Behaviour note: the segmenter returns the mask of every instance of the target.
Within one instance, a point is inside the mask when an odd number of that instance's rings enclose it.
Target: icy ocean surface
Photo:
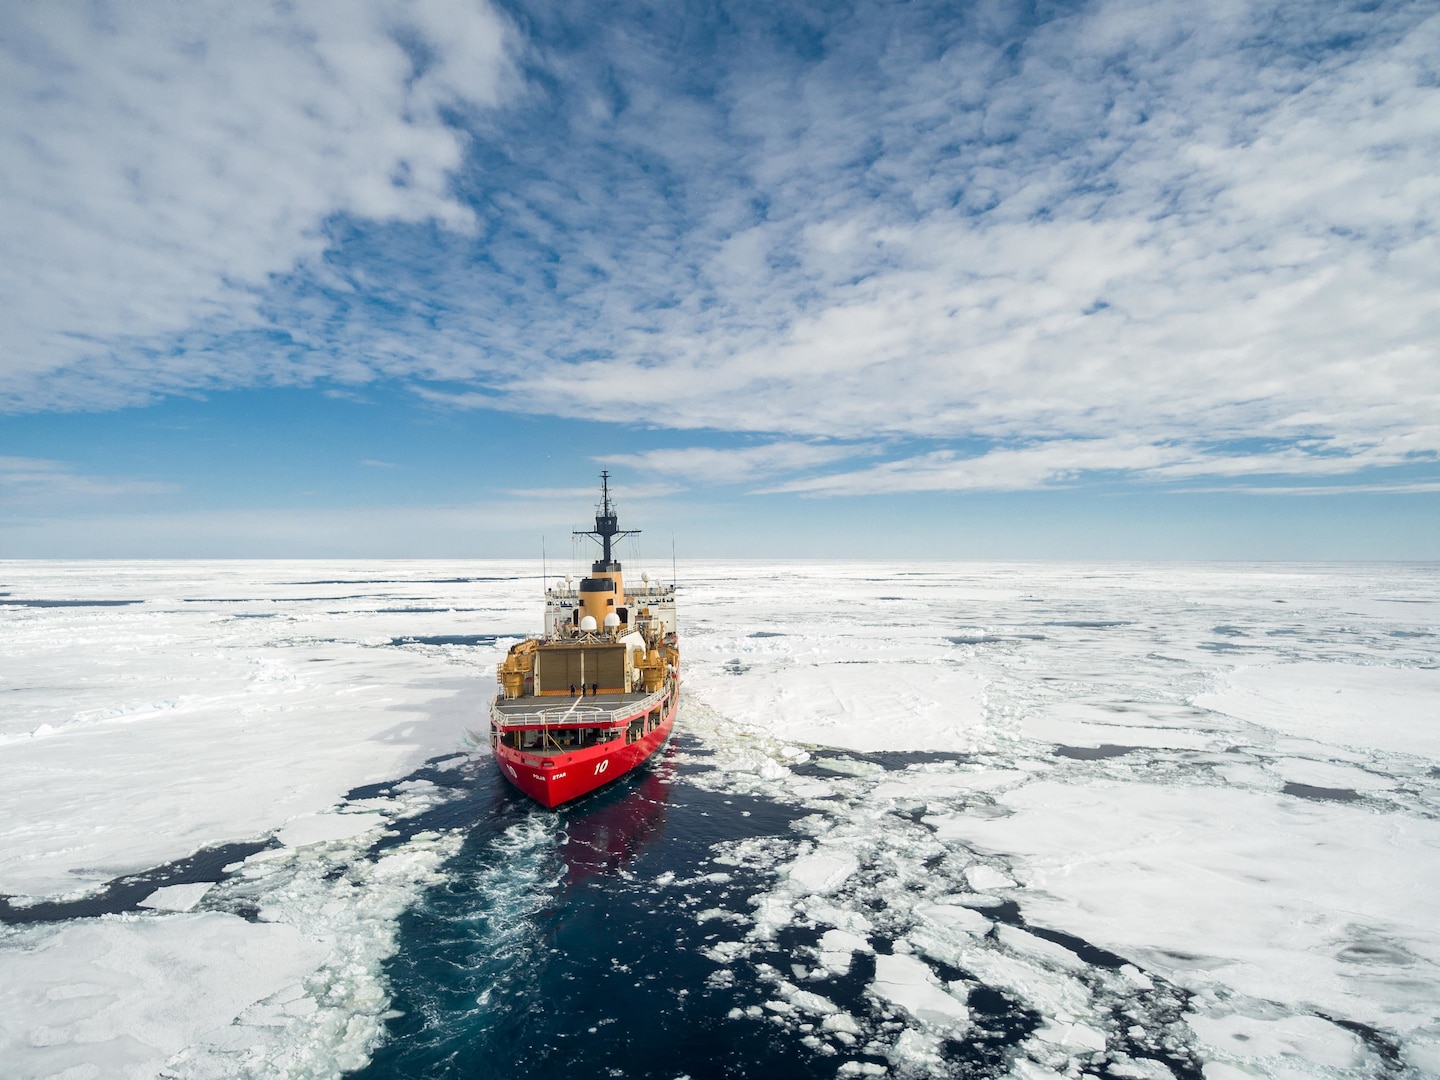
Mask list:
[[[516,562],[27,563],[0,563],[0,1073],[9,1077],[906,1077],[1416,1077],[1440,1075],[1440,566],[689,564],[680,577],[686,684],[675,739],[649,770],[555,814],[508,790],[475,740],[503,650],[539,625],[538,566]]]

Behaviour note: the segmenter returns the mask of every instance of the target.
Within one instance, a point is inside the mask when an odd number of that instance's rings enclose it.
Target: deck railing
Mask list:
[[[581,698],[570,705],[536,710],[516,711],[505,710],[498,701],[492,702],[490,712],[492,720],[500,727],[531,726],[555,727],[560,726],[595,726],[619,722],[632,715],[650,710],[664,700],[668,687],[662,688],[636,701],[624,702],[608,708],[592,704],[581,704]]]

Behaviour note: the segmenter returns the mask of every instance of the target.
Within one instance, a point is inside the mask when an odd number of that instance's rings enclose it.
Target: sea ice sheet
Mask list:
[[[418,837],[376,862],[364,855],[376,832],[447,797],[430,784],[398,785],[385,795],[345,804],[344,793],[360,785],[397,780],[430,757],[463,749],[493,687],[493,665],[511,639],[538,620],[528,566],[268,563],[0,563],[0,685],[8,707],[0,715],[0,892],[22,916],[39,901],[86,896],[108,881],[166,865],[212,845],[269,839],[284,846],[255,854],[230,880],[165,885],[139,900],[138,913],[0,928],[0,1075],[251,1076],[331,1076],[363,1064],[380,1031],[386,996],[379,965],[392,950],[397,917],[429,883],[454,838]],[[27,604],[47,600],[129,601],[102,607]]]
[[[822,970],[847,970],[851,954],[829,939],[851,917],[914,948],[877,957],[877,971],[932,965],[930,978],[876,984],[940,986],[939,972],[956,970],[1027,1003],[1044,1018],[1015,1064],[1016,1075],[1060,1075],[1103,1060],[1120,1076],[1170,1075],[1186,1059],[1209,1075],[1383,1075],[1393,1059],[1424,1071],[1440,1050],[1440,567],[1429,566],[879,566],[872,564],[715,565],[688,590],[687,605],[702,613],[687,629],[689,692],[717,715],[692,705],[689,718],[718,751],[710,761],[725,784],[799,802],[830,823],[803,830],[856,853],[857,866],[822,897],[797,898],[792,880],[753,901],[767,926],[786,904],[794,927],[813,919]],[[932,758],[883,765],[829,750],[931,752]],[[1050,939],[1011,925],[985,931],[1003,899]],[[798,746],[814,756],[809,772],[783,765]],[[933,1028],[916,1019],[915,1038],[934,1051]],[[892,1066],[903,1071],[904,1047],[890,1035],[892,1049]]]
[[[948,1075],[951,1037],[981,1038],[992,1006],[1020,1028],[1005,1064],[1018,1076],[1160,1076],[1202,1067],[1208,1080],[1240,1075],[1377,1076],[1440,1071],[1440,834],[1440,682],[1440,569],[1428,566],[1109,566],[715,562],[684,567],[682,729],[704,748],[686,782],[795,805],[794,835],[716,845],[713,871],[743,870],[768,882],[740,911],[697,909],[695,917],[728,934],[707,952],[727,978],[743,978],[748,957],[793,941],[790,970],[752,968],[775,1004],[768,1022],[834,1062],[835,1075]],[[355,786],[393,782],[479,728],[504,646],[537,624],[536,568],[528,564],[320,563],[107,564],[9,563],[0,567],[12,598],[137,600],[127,607],[0,607],[0,891],[24,903],[91,892],[103,883],[228,841],[276,841],[213,889],[165,892],[142,914],[0,929],[0,1063],[21,1075],[114,1062],[143,1076],[330,1076],[363,1063],[381,1033],[387,993],[381,971],[401,913],[438,875],[459,836],[420,833],[377,859],[372,840],[447,795],[423,784],[343,798]],[[838,1008],[814,980],[861,972],[871,1006]],[[242,956],[247,973],[222,994],[182,992]],[[518,850],[548,850],[554,836],[517,837]]]

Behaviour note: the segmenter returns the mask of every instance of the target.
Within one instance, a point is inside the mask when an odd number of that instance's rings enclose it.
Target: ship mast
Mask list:
[[[620,565],[612,559],[612,540],[621,537],[640,534],[640,530],[619,530],[617,514],[609,499],[608,488],[608,470],[602,470],[602,502],[597,508],[594,531],[574,530],[575,536],[588,536],[600,541],[603,548],[603,558],[593,563],[592,573],[600,573],[620,570]]]

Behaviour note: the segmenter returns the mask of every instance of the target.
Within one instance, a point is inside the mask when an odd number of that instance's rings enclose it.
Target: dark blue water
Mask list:
[[[93,894],[73,901],[52,901],[16,907],[11,896],[0,895],[0,924],[17,925],[58,922],[141,911],[139,904],[158,888],[176,885],[223,881],[232,876],[224,868],[240,863],[250,855],[277,844],[273,839],[255,842],[226,844],[202,849],[188,857],[109,881]]]
[[[689,781],[706,770],[703,751],[681,740],[647,770],[559,812],[543,810],[502,783],[493,768],[482,769],[473,795],[443,808],[452,825],[463,815],[472,816],[464,849],[446,866],[446,880],[402,919],[399,950],[386,967],[398,1016],[388,1023],[387,1040],[359,1077],[630,1077],[635,1078],[834,1077],[843,1061],[885,1061],[857,1046],[841,1054],[821,1043],[807,1047],[796,1024],[782,1025],[762,1006],[776,995],[766,966],[788,976],[796,952],[817,942],[825,927],[794,926],[727,967],[703,951],[744,936],[746,925],[696,915],[714,908],[750,914],[749,898],[774,882],[770,872],[714,863],[712,844],[768,836],[784,842],[801,811],[759,798],[708,791]],[[978,1023],[965,1040],[944,1047],[955,1075],[994,1076],[1006,1072],[1006,1050],[1032,1031],[1040,1019],[1002,993],[981,988],[968,1003]],[[864,991],[874,976],[874,958],[858,956],[849,974],[804,984],[879,1031],[891,1025]],[[700,880],[723,870],[729,880]]]

